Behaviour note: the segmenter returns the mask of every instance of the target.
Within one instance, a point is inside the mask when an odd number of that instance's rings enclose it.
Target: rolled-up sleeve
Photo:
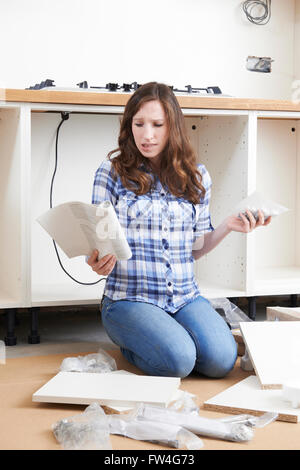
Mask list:
[[[199,238],[206,233],[214,230],[211,220],[210,207],[210,203],[212,182],[211,178],[207,169],[203,164],[199,164],[198,169],[202,176],[202,184],[206,191],[204,197],[201,197],[200,203],[196,205],[196,220],[194,230],[195,239]]]

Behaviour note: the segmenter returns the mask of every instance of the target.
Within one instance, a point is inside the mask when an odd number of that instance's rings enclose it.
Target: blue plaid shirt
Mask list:
[[[209,174],[204,165],[198,165],[202,178],[202,183],[206,190],[205,197],[201,199],[200,204],[194,204],[184,199],[174,196],[162,186],[158,178],[153,175],[155,179],[155,189],[144,195],[138,196],[133,192],[124,187],[119,176],[115,180],[112,175],[111,161],[105,160],[96,171],[93,188],[92,204],[97,204],[108,199],[114,207],[119,220],[125,232],[132,254],[131,259],[117,261],[113,270],[107,277],[104,294],[112,300],[118,300],[122,299],[146,302],[156,305],[170,313],[174,313],[184,305],[200,294],[194,274],[194,259],[192,253],[192,246],[195,239],[212,230],[209,208],[211,189],[211,180]]]

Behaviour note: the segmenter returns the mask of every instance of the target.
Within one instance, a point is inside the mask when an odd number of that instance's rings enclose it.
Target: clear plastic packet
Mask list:
[[[235,215],[239,215],[239,213],[244,213],[247,209],[251,211],[255,218],[258,219],[258,210],[261,210],[263,213],[265,218],[268,218],[270,216],[276,216],[281,214],[289,210],[289,209],[273,201],[269,200],[257,191],[255,191],[244,199],[234,208],[233,212]]]
[[[276,420],[278,416],[278,413],[271,412],[267,412],[259,416],[255,416],[247,414],[243,414],[232,416],[233,417],[220,418],[220,422],[221,421],[225,423],[238,423],[245,424],[254,428],[262,428]]]
[[[225,320],[229,326],[231,330],[240,329],[240,322],[248,322],[253,321],[249,316],[244,313],[241,309],[231,302],[226,298],[216,298],[214,299],[209,299],[212,306]],[[247,348],[245,348],[245,354],[241,357],[240,361],[240,365],[243,370],[248,371],[253,371],[253,365],[248,353]]]
[[[198,450],[203,447],[203,443],[200,438],[188,430],[180,426],[163,422],[154,421],[146,419],[141,419],[137,414],[137,408],[131,412],[125,415],[113,414],[108,416],[110,433],[119,435],[138,440],[148,441],[181,449],[194,450]]]
[[[225,317],[226,322],[228,323],[231,329],[239,328],[240,322],[248,321],[252,321],[241,309],[231,302],[226,298],[217,298],[213,299],[208,299],[214,309],[218,311],[221,315],[221,316]],[[220,309],[223,312],[219,312]]]
[[[192,413],[198,413],[199,409],[199,408],[193,399],[197,396],[186,391],[181,390],[177,390],[177,395],[175,396],[175,400],[171,402],[168,406],[168,409],[179,411],[182,411]]]
[[[249,426],[247,422],[223,422],[218,419],[213,419],[201,417],[199,414],[181,412],[146,404],[141,404],[137,409],[137,418],[149,421],[157,421],[157,422],[180,426],[189,431],[197,435],[212,437],[237,442],[249,441],[253,438],[253,434],[252,426]]]
[[[60,367],[60,371],[69,372],[84,372],[101,373],[105,373],[117,370],[116,362],[110,355],[100,348],[97,353],[89,354],[85,356],[71,357],[65,358],[62,362]]]
[[[52,431],[57,440],[65,450],[111,450],[112,447],[110,439],[108,419],[103,410],[98,403],[93,403],[87,407],[83,413],[58,421],[52,425]]]

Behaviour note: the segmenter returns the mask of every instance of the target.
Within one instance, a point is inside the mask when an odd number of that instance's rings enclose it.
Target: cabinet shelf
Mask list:
[[[99,304],[99,300],[102,296],[104,285],[104,281],[102,281],[98,284],[93,286],[83,286],[73,283],[63,285],[62,283],[58,284],[36,284],[32,293],[32,306],[37,306],[74,305],[95,304]]]
[[[256,272],[254,288],[255,295],[276,295],[295,294],[299,294],[300,288],[300,266],[284,266],[282,267],[273,267],[261,268]]]

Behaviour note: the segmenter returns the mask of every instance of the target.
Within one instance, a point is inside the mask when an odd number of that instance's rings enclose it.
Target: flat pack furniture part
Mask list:
[[[278,420],[293,423],[298,423],[300,418],[300,408],[293,408],[290,402],[283,398],[282,390],[274,389],[262,390],[258,378],[254,375],[252,375],[228,388],[224,391],[205,401],[203,405],[203,409],[225,413],[231,413],[235,414],[246,413],[252,414],[258,416],[266,412],[271,412],[278,413]]]
[[[240,327],[248,353],[262,389],[281,389],[284,383],[293,379],[300,378],[300,323],[287,321],[267,321],[265,322],[241,322]]]
[[[273,307],[268,307],[266,308],[266,312],[267,320],[270,321],[278,320],[281,321],[299,321],[300,319],[300,307],[280,307],[277,306]]]
[[[163,377],[107,373],[92,373],[60,372],[51,379],[33,394],[32,401],[37,402],[60,403],[87,405],[97,401],[100,405],[109,406],[133,406],[137,403],[143,402],[161,406],[167,406],[173,399],[174,395],[180,384],[180,378],[174,377]]]

